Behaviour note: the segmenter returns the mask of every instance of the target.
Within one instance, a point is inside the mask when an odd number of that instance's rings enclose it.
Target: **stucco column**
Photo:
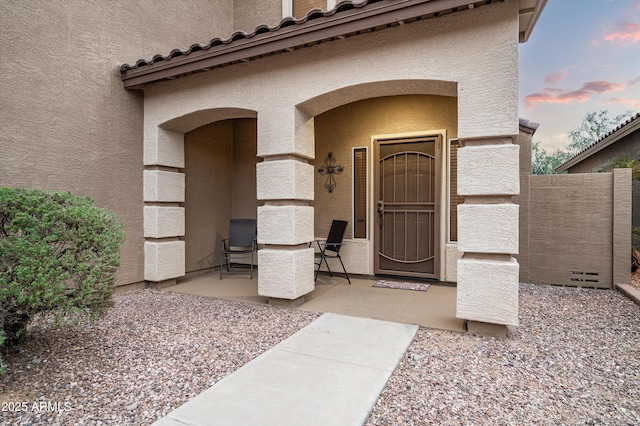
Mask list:
[[[144,279],[157,286],[165,286],[174,284],[176,279],[185,275],[185,242],[179,239],[185,235],[185,210],[178,204],[185,201],[185,175],[178,170],[184,167],[184,137],[182,133],[170,131],[156,127],[145,131],[144,164],[144,231],[145,242],[144,247]]]
[[[314,238],[314,209],[308,204],[314,197],[313,176],[314,167],[307,161],[314,156],[313,119],[294,112],[288,108],[281,112],[274,108],[258,115],[258,155],[264,160],[256,165],[257,199],[266,201],[264,205],[258,208],[258,243],[266,246],[258,252],[258,263],[259,267],[258,288],[260,295],[269,297],[272,302],[285,300],[303,303],[304,295],[314,290],[314,250],[308,246]]]
[[[628,255],[631,251],[632,217],[632,170],[628,169],[613,169],[613,176],[613,269],[612,284],[627,284],[629,280],[630,260]]]
[[[458,194],[465,196],[465,202],[458,207],[458,247],[465,255],[458,262],[457,301],[457,317],[469,320],[469,324],[478,322],[482,328],[484,323],[505,325],[518,325],[518,287],[519,265],[513,255],[518,253],[519,241],[519,206],[511,202],[511,197],[519,194],[519,146],[514,144],[512,137],[497,137],[461,140],[463,147],[458,150]]]

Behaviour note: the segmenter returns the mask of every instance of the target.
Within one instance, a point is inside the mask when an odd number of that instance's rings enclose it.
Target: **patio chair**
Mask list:
[[[341,220],[333,220],[328,236],[326,240],[316,240],[316,242],[320,251],[315,253],[315,257],[320,261],[316,264],[317,268],[315,274],[315,280],[317,280],[318,274],[323,262],[324,262],[331,277],[333,277],[333,274],[326,259],[331,258],[337,258],[341,264],[346,278],[349,284],[351,284],[350,279],[340,255],[340,251],[343,244],[343,240],[348,222]]]
[[[230,219],[229,238],[222,240],[222,247],[220,273],[220,279],[222,279],[223,272],[226,266],[227,273],[231,273],[230,268],[232,257],[238,255],[245,255],[250,254],[250,279],[252,279],[253,274],[254,254],[257,250],[256,239],[256,219]]]

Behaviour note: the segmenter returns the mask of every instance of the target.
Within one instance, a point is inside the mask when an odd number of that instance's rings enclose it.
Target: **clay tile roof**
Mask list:
[[[294,26],[301,26],[309,22],[317,19],[330,17],[353,9],[366,7],[385,0],[362,0],[358,1],[348,0],[343,0],[336,4],[334,8],[328,11],[324,11],[317,8],[309,10],[305,16],[299,19],[292,17],[286,17],[281,20],[278,25],[272,27],[266,24],[261,24],[256,27],[253,32],[236,31],[229,38],[225,39],[218,37],[214,38],[207,44],[193,44],[187,50],[173,49],[168,55],[156,54],[150,59],[139,59],[132,65],[124,63],[120,68],[121,74],[140,68],[158,63],[158,62],[167,61],[177,57],[190,55],[195,52],[211,50],[219,46],[229,45],[240,40],[251,39],[266,33],[274,33],[286,28]]]
[[[457,11],[481,6],[492,2],[484,0],[342,0],[331,10],[312,9],[301,19],[286,17],[273,27],[266,24],[258,25],[252,32],[236,31],[228,38],[214,38],[207,44],[193,44],[187,50],[174,49],[168,55],[156,54],[150,59],[139,59],[133,64],[123,64],[120,68],[120,76],[126,88],[139,88],[142,84],[175,78],[193,73],[231,64],[256,59],[263,56],[289,51],[323,42],[397,25],[440,16]]]
[[[264,24],[258,25],[252,32],[236,31],[227,39],[215,37],[207,44],[193,44],[187,50],[174,49],[168,55],[156,54],[150,59],[139,59],[133,64],[123,64],[120,68],[120,76],[126,88],[139,88],[142,84],[171,79],[197,72],[255,59],[268,55],[286,52],[324,42],[347,37],[425,19],[433,18],[506,0],[342,0],[331,10],[312,9],[301,19],[287,17],[283,19],[274,27]],[[521,22],[526,28],[520,31],[530,32],[547,0],[518,0]]]
[[[557,173],[562,172],[575,165],[609,145],[616,142],[625,136],[640,129],[640,113],[636,113],[636,114],[610,131],[598,140],[592,143],[555,169]]]

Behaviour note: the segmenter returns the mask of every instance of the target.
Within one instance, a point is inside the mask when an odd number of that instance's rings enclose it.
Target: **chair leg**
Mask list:
[[[345,267],[342,261],[340,254],[339,255],[339,252],[337,256],[343,268],[343,270],[348,281],[349,285],[351,285],[350,279],[347,272]]]
[[[222,241],[221,263],[220,268],[220,279],[222,279],[223,273],[223,269],[226,265],[227,274],[228,273],[230,272],[229,265],[229,260],[230,254],[227,253],[227,250],[226,245],[224,241]]]
[[[225,245],[223,240],[222,242],[221,260],[220,263],[220,271],[219,276],[220,280],[222,279],[223,271],[223,266],[225,262]]]
[[[321,252],[321,256],[320,261],[317,266],[315,273],[314,282],[318,280],[317,279],[322,263],[324,256],[323,257]]]
[[[250,274],[250,280],[252,280],[253,272],[254,253],[254,249],[252,246],[251,257]]]
[[[329,274],[330,272],[330,277],[333,277],[333,275],[327,260],[325,256],[324,255],[322,259],[324,260],[325,264],[327,267]]]

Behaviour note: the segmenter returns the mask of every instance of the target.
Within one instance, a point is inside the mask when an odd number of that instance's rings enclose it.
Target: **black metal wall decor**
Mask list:
[[[327,176],[324,186],[330,194],[332,193],[336,186],[334,175],[338,175],[342,173],[345,168],[341,165],[335,165],[336,159],[332,152],[329,152],[327,156],[324,160],[324,165],[321,166],[318,171],[320,175]]]

